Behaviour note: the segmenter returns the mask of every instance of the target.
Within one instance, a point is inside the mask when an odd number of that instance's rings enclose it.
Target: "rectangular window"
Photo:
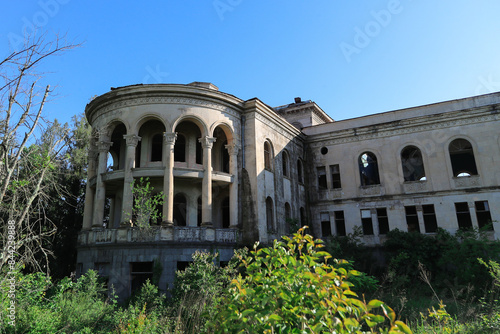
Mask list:
[[[151,282],[153,275],[153,262],[130,262],[130,267],[131,291],[131,292],[135,291],[141,288],[148,278]]]
[[[340,173],[339,165],[338,164],[336,165],[330,165],[330,170],[332,182],[332,189],[339,189],[341,188],[341,184]]]
[[[427,233],[433,233],[437,232],[437,221],[435,212],[434,205],[430,204],[432,205],[424,205],[422,206],[424,219],[425,231]]]
[[[188,267],[191,262],[192,261],[177,261],[176,266],[177,266],[177,270],[179,271],[183,271]]]
[[[379,233],[380,235],[384,235],[388,233],[389,231],[389,224],[388,219],[387,212],[386,208],[378,208],[377,210],[376,208],[378,221],[379,227]]]
[[[462,202],[458,203],[455,203],[456,214],[457,216],[458,225],[460,229],[468,229],[472,228],[472,222],[470,214],[469,207],[467,202]]]
[[[325,237],[330,236],[332,235],[330,219],[329,213],[323,213],[325,212],[321,213],[321,222],[322,236]]]
[[[110,263],[106,262],[97,262],[95,263],[94,264],[94,269],[99,275],[101,277],[104,279],[104,283],[106,288],[108,287],[109,277],[110,267]]]
[[[405,211],[407,226],[408,232],[416,232],[420,233],[419,221],[418,218],[416,206],[407,206],[405,207]]]
[[[337,236],[346,236],[346,230],[345,223],[344,212],[342,211],[335,211],[334,213]]]
[[[326,172],[326,168],[324,167],[317,167],[318,181],[318,187],[320,190],[327,189],[327,183]]]
[[[373,228],[373,224],[371,214],[371,210],[361,210],[362,227],[364,236],[365,235],[373,235],[374,233]]]
[[[485,227],[489,230],[493,230],[493,228],[490,210],[489,211],[489,206],[488,201],[476,201],[475,204],[476,214],[479,228],[485,228]]]

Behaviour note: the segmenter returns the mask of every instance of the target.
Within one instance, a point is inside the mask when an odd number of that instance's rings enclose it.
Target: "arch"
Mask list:
[[[478,175],[477,165],[476,165],[473,148],[471,143],[467,140],[463,138],[457,138],[450,142],[448,149],[452,168],[453,176],[456,177],[462,177],[467,176]]]
[[[139,129],[138,134],[141,139],[136,148],[136,155],[138,155],[139,163],[140,166],[144,165],[146,167],[162,161],[163,155],[163,135],[165,131],[165,126],[163,122],[155,118],[149,118],[147,121],[143,122]]]
[[[111,142],[113,143],[109,150],[110,155],[113,159],[113,163],[110,167],[114,170],[123,169],[125,162],[125,155],[126,145],[124,137],[127,133],[126,127],[124,123],[115,123],[109,137]]]
[[[160,122],[163,126],[165,130],[164,131],[165,133],[166,129],[171,129],[171,125],[160,115],[152,113],[148,113],[143,115],[138,119],[133,128],[130,132],[132,134],[139,134],[140,129],[141,129],[144,124],[150,121],[156,121]]]
[[[422,156],[420,149],[413,145],[409,145],[404,148],[401,152],[401,160],[404,179],[405,182],[418,181],[424,181],[426,178],[424,164]]]
[[[283,150],[282,153],[282,168],[283,176],[288,177],[290,177],[290,172],[289,155],[287,150]]]
[[[212,166],[214,171],[221,171],[229,174],[230,165],[229,167],[229,155],[228,150],[226,147],[229,139],[227,138],[226,133],[223,128],[218,126],[214,129],[213,136],[216,139],[213,147],[212,154],[213,152]]]
[[[219,128],[224,132],[226,138],[229,143],[233,143],[234,137],[234,131],[232,127],[230,125],[223,121],[218,121],[214,123],[213,123],[211,127],[210,128],[210,132],[212,136],[212,137],[216,137],[216,129]]]
[[[361,186],[377,185],[380,184],[379,170],[378,165],[377,157],[372,152],[366,151],[361,153],[358,159],[358,163],[360,175]]]
[[[297,161],[297,172],[298,182],[300,183],[304,183],[303,172],[303,164],[301,159],[299,158]]]
[[[179,193],[174,196],[174,206],[173,217],[174,225],[179,226],[186,226],[187,224],[187,200],[186,196],[182,193]]]
[[[175,120],[173,124],[172,125],[172,131],[170,132],[176,132],[179,125],[184,122],[189,122],[193,123],[197,126],[201,133],[201,137],[208,136],[209,132],[205,122],[202,119],[195,115],[184,115]]]
[[[267,197],[266,200],[266,222],[267,230],[272,233],[276,232],[275,231],[274,218],[274,206],[273,201],[271,197]]]
[[[267,169],[271,171],[273,170],[273,163],[274,157],[273,148],[271,143],[267,138],[263,145],[264,151],[264,165],[265,169]]]
[[[123,125],[125,128],[125,134],[131,133],[130,132],[130,127],[128,122],[118,117],[113,119],[106,123],[105,127],[104,125],[100,130],[95,130],[97,135],[98,132],[102,136],[109,138],[111,138],[112,134],[118,126]],[[98,139],[101,140],[103,139]]]

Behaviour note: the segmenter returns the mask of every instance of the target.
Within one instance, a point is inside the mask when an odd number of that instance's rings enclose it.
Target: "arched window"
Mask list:
[[[282,153],[282,162],[283,176],[289,177],[290,175],[289,158],[288,152],[284,150]]]
[[[287,201],[285,204],[285,219],[287,220],[291,219],[291,207],[289,203]]]
[[[415,181],[425,181],[425,173],[421,151],[417,147],[413,146],[407,146],[402,150],[401,155],[402,166],[404,178],[404,182]]]
[[[221,146],[221,171],[225,173],[229,173],[229,169],[230,169],[229,165],[230,163],[230,159],[228,151],[226,147],[227,143],[225,140]]]
[[[163,135],[161,134],[157,134],[152,137],[151,156],[151,162],[153,162],[162,161],[163,141]]]
[[[449,147],[449,151],[452,168],[454,177],[461,177],[474,175],[478,175],[477,169],[475,161],[474,154],[472,146],[468,140],[462,139],[455,139],[450,143]]]
[[[174,196],[174,210],[173,215],[174,225],[179,226],[186,226],[187,203],[186,197],[182,194],[178,194]]]
[[[264,144],[264,158],[265,168],[269,170],[272,170],[272,160],[273,156],[271,144],[267,141]]]
[[[273,207],[273,201],[271,197],[267,197],[266,202],[266,217],[267,227],[268,231],[273,232],[275,231],[274,225],[274,221],[273,212],[274,212]]]
[[[375,185],[380,184],[378,165],[376,156],[370,152],[365,152],[360,155],[358,161],[359,165],[360,177],[362,186]]]
[[[229,228],[230,224],[230,201],[229,197],[225,197],[221,204],[222,218],[222,228]]]
[[[182,162],[186,162],[186,141],[184,136],[180,134],[178,134],[176,140],[175,139],[174,152],[174,161]]]
[[[303,227],[306,225],[307,225],[305,210],[302,206],[300,209],[300,226]]]
[[[299,183],[303,183],[303,167],[302,163],[300,159],[298,159],[297,162],[297,169],[298,181]]]

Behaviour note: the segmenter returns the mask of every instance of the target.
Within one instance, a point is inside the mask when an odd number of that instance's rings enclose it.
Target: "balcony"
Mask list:
[[[238,240],[238,234],[236,229],[217,229],[209,227],[193,227],[172,226],[168,227],[153,227],[146,229],[132,228],[108,229],[95,229],[87,231],[81,231],[78,236],[78,242],[79,246],[83,246],[128,243],[133,244],[157,242],[169,244],[170,243],[180,243],[184,242],[189,243],[204,243],[235,244]]]

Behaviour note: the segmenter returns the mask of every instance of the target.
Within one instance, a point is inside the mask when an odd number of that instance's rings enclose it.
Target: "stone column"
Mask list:
[[[213,144],[216,140],[216,138],[206,136],[199,139],[200,143],[202,144],[203,150],[203,158],[204,172],[202,186],[202,226],[212,226],[212,158],[212,150]]]
[[[469,209],[469,213],[471,218],[472,226],[475,229],[479,229],[479,225],[478,223],[476,211],[474,202],[468,202]]]
[[[124,174],[124,183],[122,205],[122,209],[120,222],[126,226],[130,226],[128,223],[132,220],[133,202],[133,194],[132,189],[133,179],[132,170],[135,166],[135,161],[136,147],[141,139],[142,138],[134,134],[126,135],[123,136],[126,141],[125,163]]]
[[[94,204],[95,190],[90,187],[90,181],[96,174],[96,163],[97,151],[96,153],[97,147],[91,143],[90,147],[88,159],[88,171],[85,196],[84,214],[82,230],[90,230],[92,226]]]
[[[419,225],[419,229],[422,234],[426,233],[425,226],[424,218],[423,213],[423,209],[422,205],[418,205],[417,207],[416,205],[417,214]]]
[[[92,224],[92,227],[96,227],[101,228],[103,223],[104,214],[105,198],[105,184],[103,180],[103,175],[106,171],[107,165],[107,157],[109,150],[113,143],[106,141],[100,141],[97,143],[99,154],[99,159],[97,171],[96,190],[95,202],[94,209],[94,216]]]
[[[173,226],[173,210],[174,188],[174,178],[173,174],[174,162],[174,150],[175,142],[177,137],[177,133],[164,133],[164,145],[163,160],[165,169],[164,176],[164,189],[163,218],[162,225]]]
[[[375,243],[378,244],[380,243],[379,223],[378,219],[377,210],[374,208],[371,209],[371,214],[373,226],[374,238]]]
[[[238,164],[237,157],[239,149],[238,145],[234,143],[224,146],[228,151],[230,159],[230,173],[232,174],[233,180],[230,186],[230,228],[236,228],[238,224],[238,216],[239,218],[238,211]]]

